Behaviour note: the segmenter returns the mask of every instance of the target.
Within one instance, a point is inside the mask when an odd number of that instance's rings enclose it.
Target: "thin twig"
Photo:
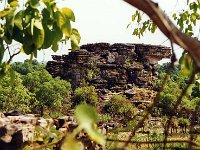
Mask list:
[[[12,54],[7,62],[8,65],[11,61],[12,61],[13,57],[19,54],[20,52],[19,50],[18,52],[13,54],[13,56]]]
[[[7,44],[6,48],[8,51],[10,57],[11,57],[11,53],[8,45]]]

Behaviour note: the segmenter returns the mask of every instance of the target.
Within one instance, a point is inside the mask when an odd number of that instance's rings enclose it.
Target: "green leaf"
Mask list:
[[[190,23],[188,26],[188,30],[190,31],[194,30],[192,28],[192,25]]]
[[[185,76],[190,76],[193,72],[195,68],[195,65],[192,59],[189,54],[184,52],[181,57],[179,61],[179,63],[181,67],[181,73]]]
[[[134,22],[137,15],[136,16],[136,12],[133,16],[132,14],[132,22]]]
[[[61,150],[83,150],[84,149],[83,144],[74,139],[73,135],[72,134],[68,136],[67,136],[64,141],[61,147]]]
[[[52,49],[55,53],[58,49],[58,43],[56,42],[55,41],[52,45]]]
[[[33,18],[31,19],[30,30],[32,32],[30,32],[33,37],[34,32],[33,34],[34,30],[34,23],[35,19]]]
[[[98,115],[94,108],[92,106],[84,104],[77,106],[75,110],[75,115],[79,124],[90,124],[97,123],[98,121]]]
[[[13,31],[13,33],[17,33],[18,34],[13,34],[12,38],[16,41],[21,42],[19,43],[23,43],[23,32],[16,26],[14,26]]]
[[[175,21],[177,18],[177,17],[175,12],[172,16]]]
[[[137,17],[137,21],[139,24],[142,19],[142,17],[140,13],[140,12],[138,12]]]
[[[44,140],[43,138],[39,136],[40,137],[37,137],[36,141],[41,142],[45,141]]]
[[[192,14],[191,17],[191,21],[195,24],[197,18],[195,14]]]
[[[134,29],[134,30],[132,34],[134,35],[138,35],[138,28]]]
[[[14,8],[13,8],[6,17],[6,23],[7,29],[11,36],[13,34],[14,20],[14,13],[16,9]]]
[[[34,31],[33,38],[35,45],[37,49],[41,48],[44,42],[45,32],[44,34],[44,29],[39,29],[35,27],[34,26]]]
[[[75,110],[75,115],[79,124],[80,127],[84,129],[85,129],[88,134],[90,138],[99,144],[100,144],[104,146],[105,145],[105,141],[104,136],[100,133],[99,132],[95,126],[95,125],[98,121],[98,115],[94,108],[93,107],[86,104],[82,104],[78,106],[77,106]]]
[[[40,0],[30,0],[30,6],[35,9],[40,6],[39,1]]]
[[[14,24],[21,30],[23,30],[22,20],[23,18],[23,12],[25,11],[22,10],[18,12],[15,16],[14,20]]]
[[[11,44],[12,42],[12,36],[11,35],[7,30],[4,34],[3,40],[8,44]]]
[[[73,12],[70,8],[62,8],[61,10],[64,15],[69,19],[74,22],[75,22],[75,16]]]
[[[44,27],[45,35],[43,46],[42,48],[45,49],[49,48],[52,44],[55,37],[54,34],[54,32],[50,30],[49,29],[48,27]]]
[[[19,5],[18,1],[12,1],[10,4],[11,7],[18,7]]]
[[[187,90],[186,95],[190,96],[192,92],[194,87],[195,87],[195,84],[190,84],[189,88]]]
[[[58,26],[61,30],[66,36],[67,37],[69,38],[71,33],[71,27],[70,20],[63,15],[60,11],[57,11],[56,14],[57,20],[57,24]]]
[[[62,30],[62,31],[66,36],[68,39],[70,37],[72,29],[71,30],[71,25],[69,20],[67,18],[64,25],[63,23]]]
[[[36,20],[35,19],[34,26],[40,30],[43,30],[43,26],[41,21],[40,20]]]
[[[96,127],[95,125],[91,126],[85,126],[85,128],[84,128],[88,134],[91,139],[97,143],[103,145],[101,146],[105,146],[105,138],[99,131]]]
[[[12,9],[10,8],[6,8],[2,11],[0,11],[0,18],[2,18],[8,15]]]
[[[154,23],[152,23],[151,30],[152,34],[153,33],[156,31],[157,27]]]
[[[71,41],[71,46],[72,50],[75,50],[79,48],[80,39],[81,39],[80,35],[78,31],[78,30],[73,28],[72,31],[72,33],[70,37]]]
[[[56,25],[54,25],[53,28],[53,33],[54,41],[57,42],[58,42],[62,39],[63,35],[63,34],[60,28]]]
[[[65,23],[66,19],[64,15],[59,11],[57,11],[56,14],[57,23],[58,27],[62,30],[62,27]]]
[[[35,44],[36,43],[32,43],[34,42],[33,38],[30,34],[26,33],[28,34],[25,34],[23,46],[23,51],[28,55],[35,51],[36,49],[37,51],[37,48]]]
[[[6,62],[2,62],[4,63],[0,64],[0,79],[4,77],[6,75],[8,68],[9,64],[8,66]]]
[[[2,28],[0,28],[0,38],[3,38],[4,34],[4,31],[6,31]]]

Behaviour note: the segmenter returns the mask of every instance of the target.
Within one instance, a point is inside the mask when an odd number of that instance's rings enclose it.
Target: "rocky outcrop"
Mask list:
[[[65,133],[69,133],[73,131],[78,125],[74,116],[66,116],[60,117],[56,119],[48,118],[50,119],[45,119],[34,114],[24,114],[14,115],[15,111],[11,112],[5,114],[8,116],[6,116],[2,113],[0,113],[0,150],[16,150],[25,148],[25,146],[29,146],[28,150],[29,149],[39,149],[40,145],[46,144],[47,140],[48,140],[50,144],[53,139],[55,139],[54,140],[62,138],[68,134]],[[91,144],[93,149],[100,149],[100,147],[88,138],[89,137],[85,134],[86,133],[82,131],[78,134],[77,139],[84,143],[85,149],[88,147],[90,148]],[[108,129],[112,129],[114,127],[113,123],[108,123],[106,124],[99,124],[99,128],[102,133],[105,134]],[[11,115],[9,114],[12,113]]]
[[[48,61],[46,69],[55,77],[59,76],[63,79],[67,80],[71,82],[73,88],[78,87],[82,81],[85,81],[92,85],[94,85],[96,89],[107,89],[113,92],[119,92],[128,89],[128,86],[136,85],[137,86],[151,89],[152,85],[152,81],[157,77],[157,62],[164,58],[168,58],[172,55],[169,47],[159,46],[154,45],[134,44],[113,44],[113,45],[106,43],[97,43],[95,44],[89,44],[81,46],[80,49],[74,52],[70,52],[69,55],[64,55],[62,56],[52,55],[53,61]]]

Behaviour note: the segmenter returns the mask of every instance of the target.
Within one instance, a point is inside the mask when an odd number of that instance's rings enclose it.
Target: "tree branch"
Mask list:
[[[8,65],[11,61],[12,61],[13,57],[19,54],[20,52],[19,50],[18,52],[13,54],[13,56],[12,54],[7,62]]]
[[[158,27],[161,31],[163,33],[172,41],[180,46],[188,52],[191,56],[196,64],[199,69],[200,67],[200,43],[197,39],[191,38],[193,37],[188,36],[179,30],[172,22],[164,13],[161,9],[159,9],[158,5],[153,2],[150,0],[124,0],[124,1],[137,8],[146,13],[153,21]]]

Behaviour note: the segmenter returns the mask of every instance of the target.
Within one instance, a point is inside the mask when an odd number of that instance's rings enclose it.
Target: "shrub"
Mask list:
[[[74,94],[72,97],[72,105],[75,106],[79,104],[84,103],[84,102],[93,106],[96,106],[98,102],[98,96],[95,90],[95,87],[93,86],[86,86],[82,87],[77,87],[79,88],[75,89]]]
[[[110,115],[108,114],[102,114],[100,117],[100,122],[104,123],[107,122],[111,121],[112,119]]]
[[[22,82],[21,75],[17,73],[16,72],[15,79],[12,84],[11,81],[9,74],[8,76],[8,74],[2,78],[1,77],[0,84],[0,111],[20,110],[24,112],[29,112],[31,111],[30,107],[30,103],[33,98],[33,94],[29,92],[27,88],[22,85]]]
[[[108,103],[104,106],[103,110],[107,113],[108,113],[113,116],[120,116],[124,118],[125,120],[126,121],[131,120],[134,114],[135,110],[135,108],[132,103],[128,100],[122,95],[114,95]]]

